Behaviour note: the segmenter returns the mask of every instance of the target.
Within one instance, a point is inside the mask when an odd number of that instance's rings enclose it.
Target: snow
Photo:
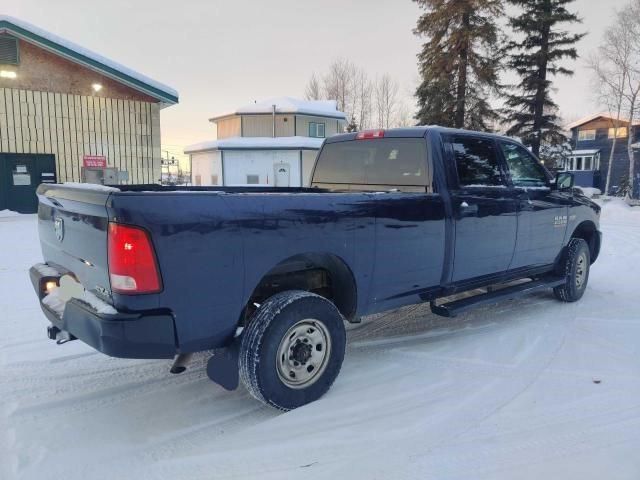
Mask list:
[[[202,142],[188,146],[184,150],[185,154],[209,150],[240,149],[294,149],[298,148],[303,149],[319,149],[325,139],[299,136],[291,137],[232,137],[220,140],[215,140]]]
[[[602,191],[597,188],[591,187],[576,187],[579,188],[586,197],[591,198],[601,195]]]
[[[569,130],[573,129],[598,118],[602,117],[610,120],[615,121],[616,117],[615,113],[605,112],[601,112],[586,116],[575,121],[565,126],[565,130]],[[622,115],[619,120],[624,123],[628,123],[628,119],[626,119]],[[640,120],[634,120],[632,124],[635,125],[640,125]]]
[[[66,302],[61,296],[61,292],[59,288],[53,288],[43,299],[43,303],[56,313],[62,319],[65,310]]]
[[[74,182],[64,182],[62,185],[77,188],[81,188],[85,190],[90,190],[104,192],[119,192],[120,189],[113,187],[97,184],[86,183]]]
[[[79,299],[84,302],[90,305],[97,313],[101,314],[110,315],[114,315],[118,313],[113,307],[102,300],[95,295],[91,292],[85,290],[82,295]]]
[[[48,265],[41,263],[37,263],[39,264],[34,265],[35,269],[43,276],[58,277],[61,275],[59,271],[54,268]]]
[[[16,212],[6,209],[2,209],[4,210],[0,210],[0,218],[16,216],[19,216],[20,214]]]
[[[73,51],[78,54],[82,55],[139,81],[164,92],[174,97],[178,97],[178,92],[174,89],[120,64],[54,34],[22,20],[6,15],[0,15],[0,22],[7,22],[28,31],[49,41]]]
[[[346,119],[345,114],[337,110],[337,102],[334,100],[304,100],[286,96],[268,98],[259,102],[251,103],[241,107],[232,112],[218,115],[210,120],[215,120],[234,115],[245,114],[273,114],[273,105],[276,105],[276,114],[293,114],[321,116],[326,116],[339,119]]]
[[[74,297],[89,305],[99,314],[113,315],[118,313],[113,307],[99,298],[91,292],[85,290],[78,297]],[[61,288],[55,287],[43,299],[43,303],[48,306],[58,314],[62,318],[68,299],[63,294]]]
[[[582,149],[580,150],[572,150],[570,154],[576,156],[581,155],[594,155],[601,151],[598,149]]]
[[[28,278],[28,266],[41,262],[36,215],[20,215],[0,221],[0,307],[3,332],[0,338],[0,478],[4,480],[183,479],[266,479],[303,478],[497,480],[559,478],[588,480],[640,478],[640,323],[638,289],[640,282],[640,209],[627,206],[621,199],[602,201],[603,250],[592,270],[586,295],[576,304],[557,303],[548,292],[475,310],[454,319],[436,318],[425,304],[367,318],[362,324],[349,326],[347,352],[341,374],[328,394],[317,402],[285,414],[255,402],[243,387],[230,393],[210,382],[204,373],[208,353],[198,354],[185,374],[169,375],[171,361],[110,359],[78,341],[59,346],[45,337],[46,322]]]

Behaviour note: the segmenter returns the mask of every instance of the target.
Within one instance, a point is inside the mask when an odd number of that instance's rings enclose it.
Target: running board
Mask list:
[[[535,292],[559,286],[565,284],[566,278],[551,277],[520,284],[498,290],[489,291],[486,293],[464,298],[440,305],[436,305],[434,300],[430,304],[431,310],[434,314],[446,317],[454,317],[477,306],[495,303],[503,300],[514,299]]]

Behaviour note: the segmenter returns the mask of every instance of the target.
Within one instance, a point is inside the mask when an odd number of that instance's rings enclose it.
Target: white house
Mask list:
[[[194,185],[258,185],[281,186],[308,186],[317,153],[326,137],[343,132],[346,124],[345,114],[337,110],[335,101],[307,101],[286,97],[279,97],[247,105],[233,112],[217,116],[210,119],[217,127],[217,139],[187,146],[184,153],[190,156]]]

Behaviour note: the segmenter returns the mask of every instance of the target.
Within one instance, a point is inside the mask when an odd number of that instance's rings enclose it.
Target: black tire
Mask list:
[[[254,314],[244,332],[240,348],[239,365],[241,379],[252,396],[266,404],[285,411],[291,410],[316,400],[323,396],[329,389],[338,375],[344,358],[346,336],[343,317],[333,303],[318,295],[304,291],[287,291],[276,294],[265,301]],[[284,344],[288,349],[292,337],[289,332],[311,320],[321,322],[317,326],[322,330],[324,337],[329,336],[322,363],[322,368],[313,373],[315,379],[310,384],[291,387],[285,382],[293,382],[295,378],[282,380],[282,371],[285,359],[279,353]],[[308,360],[304,355],[309,353],[302,350],[303,359]],[[291,355],[286,361],[292,361]],[[278,363],[281,356],[283,363]],[[301,372],[301,376],[309,373]],[[295,341],[292,349],[296,347]]]
[[[566,279],[565,284],[554,288],[554,294],[556,298],[564,302],[574,302],[578,300],[583,296],[588,282],[590,265],[590,251],[588,245],[585,240],[578,238],[572,238],[567,247],[563,262],[558,269],[560,274],[564,275]]]

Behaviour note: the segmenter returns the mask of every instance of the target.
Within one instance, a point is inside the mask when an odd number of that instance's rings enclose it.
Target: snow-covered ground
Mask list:
[[[111,359],[76,341],[60,347],[45,338],[45,322],[31,288],[25,269],[40,260],[34,216],[1,216],[0,226],[0,479],[211,479],[228,478],[441,479],[640,479],[640,211],[612,201],[603,208],[604,245],[600,260],[594,265],[585,298],[575,304],[560,304],[547,293],[476,310],[452,321],[431,315],[427,306],[417,306],[373,318],[349,330],[349,345],[344,367],[332,390],[321,401],[285,414],[256,403],[242,388],[231,394],[207,380],[204,370],[206,355],[200,355],[186,374],[171,376],[168,362]]]

